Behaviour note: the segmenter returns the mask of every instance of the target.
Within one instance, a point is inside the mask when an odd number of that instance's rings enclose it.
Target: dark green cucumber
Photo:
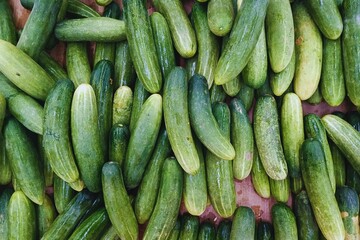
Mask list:
[[[112,124],[112,116],[113,94],[113,81],[112,83],[113,67],[114,67],[112,62],[108,60],[100,60],[94,67],[90,79],[90,83],[95,93],[96,99],[96,103],[98,115],[98,127],[100,135],[100,140],[102,148],[102,152],[104,153],[104,159],[108,159],[108,146],[109,132],[111,128]]]
[[[285,159],[282,146],[280,137],[280,133],[276,103],[274,97],[267,95],[258,98],[255,106],[254,113],[254,132],[255,140],[261,161],[263,165],[265,170],[270,178],[277,180],[281,180],[285,179],[288,173],[288,168]]]
[[[346,186],[342,186],[337,188],[335,195],[339,208],[341,212],[341,216],[343,221],[346,234],[346,239],[357,239],[359,236],[359,221],[358,217],[359,213],[359,199],[358,194],[353,188]]]
[[[230,101],[231,119],[231,141],[235,149],[235,157],[233,161],[233,169],[234,177],[239,180],[243,180],[250,174],[253,162],[254,150],[254,138],[252,125],[249,118],[246,110],[243,103],[240,99],[234,98]]]
[[[164,16],[168,23],[169,27],[172,37],[174,46],[178,53],[184,58],[189,58],[195,55],[197,51],[197,44],[195,32],[191,24],[183,5],[182,1],[178,0],[155,0],[154,5],[159,12]]]
[[[282,202],[286,203],[288,200],[290,196],[290,180],[288,176],[286,179],[282,180],[276,180],[269,178],[270,187],[271,195],[277,202]]]
[[[28,199],[25,194],[21,191],[15,191],[11,196],[10,200],[8,204],[8,232],[7,239],[36,239],[36,223],[35,208],[33,202]]]
[[[207,19],[208,25],[210,29],[215,35],[220,36],[224,36],[230,32],[234,21],[235,15],[234,7],[231,0],[210,0],[208,4],[207,13]]]
[[[201,223],[198,234],[197,239],[200,240],[215,240],[216,232],[214,225],[210,222],[208,221],[204,221],[206,222]]]
[[[76,182],[79,178],[79,172],[75,160],[70,139],[70,119],[71,103],[75,88],[73,83],[68,78],[57,82],[55,86],[51,91],[45,103],[44,112],[44,127],[42,143],[44,150],[45,156],[48,160],[54,172],[66,182]]]
[[[175,225],[171,231],[170,235],[167,238],[167,240],[178,240],[180,234],[181,226],[181,221],[179,216],[176,221]]]
[[[39,65],[49,74],[49,76],[53,78],[55,82],[61,79],[68,79],[68,76],[66,71],[60,66],[58,62],[51,57],[47,52],[43,51],[42,51],[38,60]]]
[[[22,190],[29,199],[40,206],[43,202],[45,189],[44,177],[43,177],[38,158],[38,153],[36,148],[33,144],[28,131],[16,120],[10,117],[5,126],[4,131],[6,151],[6,155],[10,163],[11,169],[14,176],[18,180]]]
[[[319,229],[315,219],[313,211],[311,207],[309,199],[307,194],[304,190],[300,192],[296,195],[296,196],[294,204],[294,213],[296,217],[297,227],[299,239],[318,239],[319,237]]]
[[[345,232],[338,205],[337,204],[328,173],[324,154],[321,143],[316,139],[306,139],[302,145],[301,150],[301,170],[306,191],[307,191],[311,206],[314,212],[315,219],[318,224],[319,228],[324,236],[329,239],[345,239]]]
[[[185,69],[178,67],[174,67],[165,80],[163,92],[163,104],[165,125],[169,136],[169,140],[173,151],[176,158],[186,173],[194,175],[199,171],[200,166],[200,162],[198,154],[196,150],[194,139],[193,139],[191,130],[189,117],[188,90],[188,82]]]
[[[72,199],[66,206],[62,213],[58,215],[50,227],[45,233],[42,238],[42,240],[47,240],[68,239],[81,219],[86,213],[88,209],[92,206],[93,202],[96,201],[96,195],[92,193],[87,190],[83,190],[75,195]]]
[[[110,223],[109,217],[105,207],[101,207],[85,219],[75,230],[71,235],[68,240],[79,240],[77,239],[87,240],[98,239],[102,234],[105,229]]]
[[[273,225],[269,222],[264,221],[260,221],[257,226],[256,235],[257,235],[256,238],[258,240],[269,240],[274,239],[274,232]]]
[[[133,92],[131,88],[127,86],[121,86],[115,91],[113,99],[112,116],[112,123],[113,125],[118,124],[123,124],[129,126],[130,122],[132,109],[133,101]]]
[[[350,163],[347,162],[346,167],[346,185],[354,189],[360,194],[360,176],[358,172],[352,167]]]
[[[284,203],[277,203],[272,206],[271,210],[271,214],[274,230],[274,238],[275,240],[288,239],[294,240],[298,239],[298,233],[296,224],[296,220],[291,208]]]
[[[119,163],[120,167],[122,164],[126,156],[126,152],[130,136],[130,134],[128,126],[120,124],[114,124],[110,130],[109,137],[109,161],[113,161]]]
[[[360,43],[359,39],[360,27],[358,23],[358,19],[360,15],[360,2],[356,1],[344,0],[342,5],[343,29],[342,40],[343,62],[345,81],[347,95],[350,99],[353,104],[360,107],[360,98],[359,94],[360,88],[360,83],[358,80],[358,74],[360,70],[360,63],[358,60],[360,57]]]
[[[257,194],[263,198],[270,198],[271,195],[269,178],[261,162],[256,146],[254,146],[254,150],[253,163],[251,172],[251,176],[253,187]]]
[[[80,84],[76,89],[73,96],[71,108],[71,130],[72,142],[77,165],[79,169],[81,178],[89,190],[93,192],[99,192],[101,189],[101,167],[105,161],[100,138],[100,131],[98,127],[98,111],[95,93],[90,84]],[[89,146],[93,146],[90,149]]]
[[[330,148],[333,161],[336,186],[341,186],[345,185],[346,179],[346,160],[340,149],[336,146],[336,144],[331,141],[329,141]]]
[[[49,228],[53,222],[57,215],[56,209],[52,199],[47,195],[45,195],[43,204],[41,205],[37,205],[35,209],[36,213],[36,219],[37,235],[40,239]]]
[[[8,239],[8,234],[9,230],[8,223],[9,225],[8,216],[8,207],[10,200],[12,193],[13,195],[14,190],[11,188],[4,188],[1,193],[0,196],[0,238],[3,239]]]
[[[200,75],[204,76],[207,80],[208,85],[209,89],[212,85],[214,80],[214,73],[219,56],[220,48],[217,37],[212,33],[209,27],[207,19],[207,12],[206,5],[205,5],[196,1],[192,7],[191,18],[193,23],[196,35],[198,47],[197,48],[197,60],[195,72]]]
[[[67,42],[66,55],[66,64],[67,70],[69,77],[74,83],[76,88],[82,83],[88,83],[90,82],[91,72],[90,65],[87,53],[87,47],[85,42],[69,42],[68,44]]]
[[[162,97],[158,94],[152,94],[144,103],[139,114],[139,116],[133,130],[131,132],[125,160],[123,164],[124,181],[127,188],[134,188],[139,185],[146,167],[156,143],[156,140],[160,129],[162,118]]]
[[[0,132],[0,185],[6,185],[10,183],[11,182],[12,174],[10,165],[8,157],[6,155],[5,139],[1,131]]]
[[[259,38],[264,22],[267,8],[269,1],[267,0],[257,0],[255,1],[244,1],[239,10],[234,21],[234,24],[230,33],[229,40],[220,56],[218,63],[215,70],[215,79],[214,77],[215,84],[223,84],[233,79],[243,70],[251,56],[251,54]]]
[[[87,41],[102,42],[116,42],[125,40],[127,38],[125,22],[124,21],[111,18],[107,17],[87,17],[89,18],[71,19],[64,20],[57,24],[54,30],[56,36],[59,40],[69,42]],[[90,29],[89,26],[93,26]]]
[[[126,31],[126,35],[132,60],[138,77],[143,84],[145,89],[151,93],[155,93],[159,92],[162,86],[162,78],[155,45],[151,24],[145,4],[143,0],[123,0],[123,6],[125,15]]]
[[[183,183],[183,171],[175,158],[172,157],[165,159],[162,169],[159,191],[155,207],[150,219],[144,232],[143,240],[162,239],[167,239],[176,223],[176,221],[179,211],[181,202]]]
[[[252,107],[255,93],[255,90],[244,83],[242,79],[240,79],[240,89],[236,96],[236,98],[237,98],[241,99],[243,103],[246,110],[247,111],[249,111],[251,108]]]
[[[118,234],[121,239],[138,239],[138,227],[135,216],[134,211],[131,205],[130,200],[126,191],[122,176],[121,169],[119,164],[115,162],[108,162],[103,165],[102,171],[102,187],[103,189],[105,206],[111,222],[117,231]]]
[[[346,93],[344,76],[343,67],[341,43],[341,39],[334,40],[330,40],[326,38],[323,38],[323,55],[322,70],[320,82],[320,87],[322,95],[325,101],[331,106],[337,106],[341,104],[345,98]]]
[[[360,113],[356,111],[352,111],[348,112],[345,116],[347,117],[345,117],[346,121],[352,125],[356,130],[360,132]],[[344,117],[338,116],[342,118]]]
[[[262,85],[257,89],[255,89],[255,97],[258,98],[262,96],[268,95],[273,96],[274,96],[274,95],[271,88],[269,78],[266,78],[264,84]]]
[[[3,125],[6,113],[6,100],[4,95],[0,93],[0,129],[4,128],[3,127]]]
[[[133,103],[131,111],[130,123],[129,128],[130,126],[130,132],[132,132],[138,119],[142,106],[147,99],[150,95],[150,94],[144,87],[142,83],[139,79],[136,79],[135,84],[133,95]]]
[[[13,44],[16,44],[17,40],[16,30],[15,25],[13,19],[13,15],[8,1],[2,0],[4,1],[0,1],[0,15],[2,16],[0,22],[0,39],[7,41]]]
[[[196,240],[198,235],[200,224],[199,218],[188,213],[184,213],[181,217],[181,229],[180,231],[179,240]]]
[[[199,139],[204,145],[207,149],[220,158],[227,160],[232,160],[235,156],[235,152],[234,148],[228,139],[227,139],[222,135],[211,110],[211,106],[209,93],[208,86],[206,79],[201,75],[195,74],[189,81],[189,110],[190,124],[196,135]]]
[[[245,206],[241,206],[236,209],[232,222],[232,224],[230,238],[232,240],[236,240],[240,236],[244,239],[254,239],[255,237],[255,216],[253,210],[250,208]]]
[[[226,218],[232,216],[236,208],[236,198],[235,187],[233,179],[233,163],[229,161],[224,160],[216,156],[209,151],[206,151],[206,169],[208,189],[210,201],[214,209],[221,217]],[[212,111],[222,134],[228,139],[230,139],[230,111],[227,105],[223,103],[218,102],[213,104]]]
[[[124,86],[125,85],[131,87],[133,87],[135,80],[135,70],[133,65],[133,61],[130,54],[129,46],[128,41],[121,41],[116,44],[115,59],[114,77],[115,87],[114,89],[118,89],[120,86]]]
[[[59,214],[63,213],[65,208],[75,195],[76,192],[71,188],[69,184],[60,178],[56,175],[54,177],[53,191],[53,195],[55,207],[57,211]]]
[[[229,220],[223,219],[219,224],[217,228],[216,239],[217,240],[228,240],[230,239],[231,229],[232,222]]]
[[[166,21],[166,20],[162,14],[158,12],[153,12],[150,17],[151,24],[154,36],[155,45],[163,78],[165,79],[170,72],[175,66],[175,56],[170,30]]]
[[[226,94],[224,90],[223,85],[219,85],[213,84],[211,88],[210,89],[210,98],[211,104],[215,103],[216,102],[224,102],[226,98]]]
[[[135,199],[134,211],[137,218],[137,221],[141,224],[145,223],[150,217],[153,211],[156,201],[160,184],[161,169],[165,160],[171,153],[171,148],[168,137],[168,133],[163,126],[161,130],[160,130],[156,145],[151,158],[146,168]]]

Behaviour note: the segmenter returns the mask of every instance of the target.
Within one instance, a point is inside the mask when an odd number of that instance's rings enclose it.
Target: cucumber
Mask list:
[[[196,240],[198,235],[200,224],[199,218],[188,213],[184,213],[181,218],[181,228],[179,238],[179,240]]]
[[[182,1],[178,0],[155,0],[154,3],[155,8],[164,16],[169,26],[174,46],[177,51],[181,57],[185,58],[189,58],[195,55],[197,48],[197,44],[195,32],[185,11]]]
[[[13,176],[18,180],[22,190],[27,197],[36,204],[42,205],[45,193],[45,187],[44,178],[40,169],[37,149],[33,144],[28,132],[17,120],[10,118],[5,125],[4,130],[6,153],[6,155],[9,161]]]
[[[214,117],[211,111],[210,98],[209,94],[208,87],[206,80],[203,76],[196,74],[189,80],[189,111],[190,123],[192,128],[199,139],[204,145],[207,149],[220,158],[226,160],[232,160],[235,156],[235,152],[234,148],[228,139],[227,139],[222,135]]]
[[[266,11],[269,1],[267,0],[258,0],[254,1],[244,1],[239,10],[234,21],[232,29],[230,33],[229,40],[220,56],[218,63],[215,70],[215,76],[214,78],[215,84],[223,84],[233,79],[243,70],[251,56],[252,51],[255,47],[260,35],[264,23]]]
[[[359,211],[359,198],[357,192],[353,188],[346,186],[342,186],[337,188],[335,195],[339,208],[341,212],[341,216],[343,221],[347,239],[357,239],[359,236],[359,221],[358,217]]]
[[[180,208],[183,184],[183,172],[180,166],[175,158],[172,157],[165,159],[162,169],[159,191],[155,207],[150,219],[144,232],[143,240],[162,239],[167,239],[176,223],[177,216]]]
[[[178,240],[180,234],[181,226],[181,222],[179,217],[176,221],[174,228],[172,229],[170,234],[167,239],[168,240]]]
[[[330,138],[339,148],[347,159],[357,172],[360,172],[360,145],[359,147],[360,141],[360,133],[355,130],[351,125],[341,118],[331,114],[324,115],[321,119],[327,133]]]
[[[216,236],[216,240],[228,240],[230,239],[231,229],[232,222],[229,220],[224,219],[218,224]]]
[[[295,194],[298,194],[302,189],[303,191],[303,181],[301,177],[294,178],[290,177],[290,184],[291,192]]]
[[[101,237],[100,240],[118,240],[120,239],[117,234],[116,230],[112,225],[106,230],[105,231]]]
[[[66,71],[60,66],[58,62],[51,57],[46,51],[42,51],[38,60],[39,65],[45,70],[54,81],[57,81],[61,79],[67,79],[69,78]]]
[[[165,125],[169,136],[169,140],[173,151],[176,158],[186,173],[194,175],[200,170],[200,162],[199,158],[192,135],[189,118],[189,112],[188,108],[191,107],[188,103],[188,85],[185,68],[175,67],[170,72],[165,80],[163,92],[163,104]]]
[[[1,131],[0,133],[0,185],[6,185],[10,183],[11,181],[12,176],[11,169],[8,157],[6,156],[5,139]]]
[[[232,224],[230,238],[232,240],[236,240],[240,236],[244,239],[254,239],[255,237],[255,216],[253,210],[250,208],[245,206],[241,206],[236,209],[232,222]]]
[[[67,42],[66,55],[66,64],[69,77],[74,83],[76,88],[81,84],[84,83],[90,83],[91,72],[90,65],[87,53],[87,47],[85,42],[69,42],[68,44]]]
[[[243,180],[250,174],[253,162],[254,150],[254,143],[253,128],[243,103],[240,99],[234,98],[230,101],[231,119],[231,141],[235,149],[235,157],[233,161],[233,169],[234,177],[239,180]]]
[[[215,240],[215,236],[216,234],[214,225],[210,222],[208,221],[204,221],[206,222],[201,223],[198,234],[197,239],[200,240]]]
[[[298,239],[298,234],[295,217],[290,207],[283,203],[277,203],[272,206],[271,211],[271,217],[273,222],[274,232],[274,238],[275,240],[286,239],[294,239],[294,240]]]
[[[260,221],[257,226],[257,235],[256,239],[259,240],[269,240],[274,239],[274,232],[273,225],[269,222],[264,221]]]
[[[9,219],[8,211],[8,207],[10,200],[11,197],[14,191],[12,188],[7,188],[3,189],[0,195],[0,238],[3,239],[8,239],[8,234],[9,230],[8,223],[9,225],[8,217]]]
[[[215,103],[216,102],[224,102],[226,98],[226,94],[223,87],[225,85],[219,85],[213,84],[209,91],[210,91],[210,98],[211,104]]]
[[[82,17],[100,17],[100,14],[93,9],[89,6],[79,0],[68,0],[68,4],[67,11],[70,13],[75,14]]]
[[[4,96],[0,92],[0,129],[4,128],[3,127],[3,125],[6,113],[6,100]]]
[[[119,164],[115,162],[106,162],[102,168],[102,186],[104,195],[104,201],[107,213],[109,214],[110,221],[117,231],[118,234],[121,239],[137,239],[138,235],[138,227],[135,215],[131,205],[130,200],[126,191],[122,176],[121,169]]]
[[[71,108],[71,134],[73,147],[77,165],[79,169],[81,178],[89,190],[93,192],[99,192],[101,189],[101,168],[104,162],[104,153],[103,155],[100,136],[100,132],[98,126],[98,113],[95,94],[93,88],[88,84],[80,84],[76,89],[73,96]],[[90,149],[89,146],[93,146]]]
[[[300,149],[305,137],[304,134],[304,126],[303,113],[301,101],[297,95],[293,93],[287,93],[284,97],[282,102],[281,109],[280,117],[281,129],[281,135],[283,146],[284,153],[288,168],[290,177],[296,178],[300,177],[300,162],[299,157]]]
[[[194,56],[185,60],[185,68],[187,72],[187,76],[189,80],[195,73],[196,66],[197,62],[198,55],[196,53]]]
[[[262,86],[265,82],[267,77],[268,69],[267,47],[266,40],[265,27],[263,26],[256,44],[246,65],[241,72],[242,78],[244,83],[250,87],[256,89]]]
[[[352,111],[348,112],[345,116],[346,117],[344,117],[337,115],[338,116],[342,118],[345,118],[347,122],[351,124],[356,130],[360,132],[360,113],[356,111]],[[335,114],[334,112],[333,114]]]
[[[36,239],[36,223],[35,208],[32,202],[26,196],[22,191],[15,191],[11,196],[9,202],[7,211],[8,217],[8,236],[7,234],[8,239]]]
[[[269,5],[267,9],[265,23],[266,28],[266,32],[267,48],[269,57],[269,61],[271,68],[274,73],[279,73],[285,70],[290,62],[293,56],[294,48],[294,24],[292,11],[290,3],[288,0],[270,0]]]
[[[50,227],[45,233],[42,238],[42,240],[64,239],[68,239],[81,219],[91,207],[96,200],[96,195],[92,193],[87,190],[83,190],[75,195],[72,199],[66,206],[66,207],[62,213],[58,215]]]
[[[123,163],[123,170],[125,186],[130,189],[138,186],[141,180],[147,164],[151,156],[151,152],[153,151],[160,128],[162,119],[162,97],[158,94],[152,94],[145,102],[142,107],[137,121],[135,124],[134,128],[131,132],[125,159]]]
[[[165,79],[170,72],[176,65],[175,56],[170,30],[166,21],[166,20],[162,14],[158,12],[153,12],[150,16],[151,25],[153,30],[155,46],[156,48],[160,66],[163,78]]]
[[[260,158],[266,172],[270,178],[277,180],[281,180],[285,179],[288,173],[288,169],[284,154],[283,149],[281,142],[276,102],[273,96],[265,95],[257,99],[254,111],[254,118],[253,122],[254,126],[254,133],[256,145],[259,153]]]
[[[50,163],[51,167],[56,174],[66,182],[76,182],[79,178],[79,172],[77,167],[72,149],[72,145],[70,141],[70,119],[71,103],[75,88],[73,83],[68,78],[57,82],[46,100],[44,110],[44,127],[42,143],[44,150],[45,156]]]
[[[107,17],[87,17],[87,18],[63,20],[63,21],[57,24],[54,30],[55,35],[60,41],[71,42],[85,41],[104,42],[116,42],[125,40],[127,38],[125,22],[124,21]],[[89,26],[93,26],[90,29]]]
[[[207,151],[205,156],[206,164],[205,163],[206,169],[208,189],[210,201],[214,209],[221,217],[226,218],[232,216],[236,208],[236,196],[235,187],[233,179],[233,163],[229,161],[221,159],[213,154],[209,151]],[[230,139],[230,111],[228,106],[224,103],[217,102],[213,104],[212,111],[222,134],[228,139]]]
[[[343,16],[343,28],[342,41],[343,61],[343,66],[347,95],[352,103],[357,106],[360,106],[360,97],[358,93],[360,89],[360,83],[358,80],[358,74],[360,70],[360,63],[358,60],[360,57],[360,47],[359,36],[360,28],[358,23],[358,19],[360,14],[360,2],[354,1],[344,0],[342,6]]]
[[[321,103],[323,99],[320,87],[319,85],[316,90],[311,97],[306,100],[307,103],[314,105],[320,104]]]
[[[40,158],[40,166],[43,172],[45,184],[45,187],[51,187],[53,184],[53,179],[54,173],[51,167],[50,163],[48,159],[45,155],[45,151],[43,146],[42,143],[42,139],[43,139],[42,135],[37,135],[37,145]]]
[[[113,99],[112,116],[112,124],[123,124],[129,126],[131,117],[131,114],[133,102],[133,92],[131,88],[127,86],[121,86],[115,91]]]
[[[49,228],[53,222],[57,215],[57,213],[53,202],[51,198],[46,194],[44,198],[44,201],[42,205],[37,205],[35,208],[36,215],[36,219],[37,235],[40,239]]]
[[[35,98],[41,100],[45,100],[49,92],[56,82],[30,57],[25,53],[10,43],[0,39],[0,52],[2,53],[0,57],[0,71],[15,85],[26,93]]]
[[[7,41],[13,44],[16,44],[17,40],[16,29],[13,19],[13,15],[8,1],[1,1],[0,4],[0,15],[2,16],[0,22],[0,39]]]
[[[247,111],[249,111],[251,108],[252,107],[255,93],[255,90],[252,88],[248,86],[241,80],[240,81],[240,89],[236,96],[234,97],[241,99],[243,103],[246,110]]]
[[[267,95],[274,96],[274,95],[270,86],[270,82],[268,78],[267,77],[263,85],[261,86],[257,89],[254,90],[256,90],[255,93],[256,98],[258,98],[262,96]]]
[[[110,130],[109,137],[109,161],[113,161],[118,163],[121,166],[126,156],[126,152],[130,136],[130,132],[129,131],[128,126],[117,123],[118,124],[114,124]]]
[[[336,186],[341,186],[345,185],[346,179],[346,160],[344,156],[340,150],[336,145],[336,144],[331,141],[329,141],[330,148],[333,161]]]
[[[224,36],[228,34],[231,30],[235,18],[235,14],[234,7],[231,0],[210,0],[208,4],[207,13],[207,20],[209,28],[213,34],[214,34],[218,36]]]
[[[331,1],[321,2],[314,0],[308,0],[304,1],[309,12],[314,21],[317,25],[324,36],[329,39],[334,40],[339,38],[343,30],[343,23],[341,15],[337,5],[336,1]]]
[[[350,163],[347,162],[346,167],[346,185],[354,189],[360,194],[360,176],[358,172],[352,167]]]
[[[239,92],[241,88],[240,77],[241,76],[237,76],[237,77],[230,81],[222,85],[219,85],[223,87],[223,89],[227,95],[231,97],[235,97]]]
[[[323,57],[322,70],[320,82],[320,88],[322,95],[324,99],[329,105],[334,107],[340,105],[344,101],[346,93],[342,58],[341,39],[339,38],[336,40],[330,40],[323,37]]]
[[[315,218],[320,230],[326,239],[345,239],[345,232],[340,213],[328,174],[324,154],[321,143],[316,139],[306,139],[302,145],[301,150],[301,170],[306,191],[307,191],[311,206],[314,212]]]
[[[286,179],[282,180],[276,180],[269,178],[270,189],[271,195],[277,202],[282,202],[286,203],[288,200],[290,196],[290,180],[288,176]]]
[[[63,213],[65,209],[68,204],[76,194],[75,190],[72,189],[69,184],[60,178],[56,175],[54,177],[53,191],[53,195],[55,207],[57,211],[59,214]]]
[[[144,175],[139,187],[135,200],[134,209],[137,220],[140,224],[145,223],[150,217],[153,211],[156,201],[160,184],[161,169],[165,160],[171,153],[171,148],[168,137],[168,133],[164,127],[162,127],[159,133],[155,148],[144,173]]]
[[[301,100],[307,100],[313,95],[317,88],[320,80],[321,73],[323,49],[321,35],[319,30],[310,15],[303,2],[294,2],[292,5],[292,9],[294,22],[295,36],[295,53],[296,57],[294,81],[294,92],[298,95]]]
[[[123,0],[123,8],[125,15],[126,35],[129,46],[130,54],[138,77],[143,84],[146,90],[151,93],[155,93],[159,92],[162,86],[162,78],[155,45],[153,34],[149,17],[143,0]]]
[[[209,89],[212,85],[214,80],[214,73],[219,56],[220,46],[217,38],[211,31],[208,24],[207,17],[207,10],[206,5],[195,1],[194,5],[192,7],[191,18],[195,30],[197,41],[197,60],[195,72],[200,75],[204,76],[207,80],[208,85]]]
[[[270,189],[270,185],[269,178],[261,162],[256,146],[254,146],[254,150],[253,163],[251,172],[251,176],[253,187],[256,192],[260,197],[265,198],[270,198],[271,194]]]
[[[141,81],[137,79],[135,82],[135,85],[133,95],[133,103],[131,111],[130,123],[129,128],[130,128],[130,132],[132,132],[138,119],[142,106],[147,99],[150,95],[150,94],[144,87]]]

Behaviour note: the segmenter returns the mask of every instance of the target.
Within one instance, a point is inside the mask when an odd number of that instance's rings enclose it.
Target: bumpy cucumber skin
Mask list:
[[[181,228],[179,238],[179,240],[193,240],[197,239],[198,234],[199,230],[200,224],[199,218],[188,213],[184,213],[181,217]]]
[[[277,203],[272,207],[271,212],[271,214],[274,228],[274,232],[275,240],[288,239],[294,240],[298,239],[298,234],[295,217],[290,207],[283,203]]]
[[[290,196],[290,180],[288,176],[286,179],[282,180],[274,180],[270,178],[269,179],[271,195],[277,202],[282,202],[286,203],[288,200]]]
[[[133,92],[131,88],[127,86],[121,86],[115,91],[113,99],[112,118],[112,125],[117,124],[123,124],[129,126],[131,117],[131,114],[133,102]]]
[[[236,209],[236,210],[234,215],[231,229],[230,240],[234,240],[238,239],[239,236],[242,236],[244,240],[245,239],[254,239],[255,237],[255,216],[253,211],[250,207],[241,206]]]
[[[271,195],[269,178],[261,162],[256,146],[254,146],[254,156],[252,168],[251,172],[251,176],[252,182],[254,189],[257,193],[257,194],[263,198],[270,198]]]

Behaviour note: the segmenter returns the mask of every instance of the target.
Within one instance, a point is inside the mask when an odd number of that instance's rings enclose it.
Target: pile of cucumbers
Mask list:
[[[102,15],[79,0],[21,0],[21,5],[31,11],[22,29],[16,29],[10,2],[16,1],[0,0],[0,186],[0,239],[177,239],[346,239],[359,239],[360,143],[360,0],[204,0],[186,3],[192,9],[188,15],[181,0],[154,0],[149,14],[150,1],[141,0],[95,1],[105,9]],[[251,208],[237,205],[234,179],[241,181],[250,176],[256,193],[263,198],[273,198],[277,202],[270,208],[272,223],[259,220]],[[333,108],[345,103],[352,109],[346,113],[335,111],[322,116],[313,113],[303,114],[304,101],[313,104],[325,102]],[[218,226],[201,217],[210,204],[222,220]],[[64,63],[60,64],[48,53],[55,49],[63,49]],[[182,203],[187,212],[179,215]]]

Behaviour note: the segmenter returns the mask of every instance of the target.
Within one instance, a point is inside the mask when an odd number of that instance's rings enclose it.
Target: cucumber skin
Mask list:
[[[270,178],[269,179],[271,195],[277,202],[281,202],[286,203],[288,200],[290,196],[290,180],[288,176],[286,179],[282,180],[274,180]]]
[[[272,222],[273,220],[274,232],[275,240],[288,239],[294,240],[298,239],[298,234],[295,217],[290,207],[283,203],[276,203],[276,204],[272,206],[271,212]]]
[[[66,71],[64,70],[62,66],[45,51],[40,52],[40,56],[38,62],[41,67],[48,73],[50,77],[52,77],[54,81],[57,81],[63,79],[67,79],[69,78]]]
[[[120,166],[121,166],[126,156],[126,152],[130,136],[129,128],[125,125],[119,124],[114,124],[111,129],[109,135],[109,161],[119,162]]]
[[[168,236],[167,240],[178,240],[180,234],[181,226],[181,222],[179,216],[178,219],[177,219],[174,227],[171,231],[170,235]]]
[[[215,236],[216,231],[214,225],[210,222],[203,222],[200,226],[197,239],[200,240],[216,239],[215,238],[216,234]]]
[[[8,207],[11,196],[13,194],[14,190],[11,188],[6,188],[1,192],[0,197],[0,238],[3,239],[7,239],[8,237],[9,228],[8,225],[9,224],[8,217]]]
[[[180,231],[179,240],[196,240],[198,235],[200,224],[199,218],[188,213],[184,213],[181,217],[181,229]]]
[[[274,231],[272,223],[264,221],[260,221],[257,226],[257,234],[256,239],[259,240],[269,240],[274,239]]]
[[[207,13],[208,17],[207,18],[208,25],[212,33],[213,33],[218,36],[224,36],[228,34],[231,30],[234,21],[235,15],[234,7],[231,1],[232,0],[210,0],[208,4],[208,8]]]
[[[76,192],[71,188],[69,184],[60,178],[55,174],[54,178],[53,189],[54,192],[53,195],[55,207],[57,211],[59,214],[63,213],[63,212],[68,204],[72,199],[75,196]]]
[[[84,83],[90,83],[91,72],[89,60],[87,54],[86,43],[82,42],[69,42],[68,44],[67,42],[66,55],[66,64],[69,77],[74,83],[76,88],[81,84]]]
[[[333,143],[330,139],[329,143],[332,156],[333,160],[334,167],[334,171],[336,183],[336,186],[344,186],[346,182],[346,160],[340,149],[337,147],[335,143]]]
[[[245,239],[254,239],[255,237],[255,216],[253,210],[250,208],[245,206],[241,206],[236,209],[232,222],[231,232],[230,236],[230,240],[234,240],[238,239],[239,236],[241,236]]]
[[[130,128],[130,132],[132,132],[138,119],[142,106],[147,99],[150,95],[150,94],[144,87],[141,81],[137,79],[135,82],[133,99],[133,103],[131,113],[129,128]]]
[[[13,44],[16,44],[17,40],[16,30],[15,25],[13,21],[12,12],[8,1],[1,1],[0,4],[0,14],[2,18],[0,22],[0,39],[7,41]]]
[[[117,124],[123,124],[129,126],[130,122],[132,109],[133,101],[133,92],[131,88],[127,86],[121,86],[115,91],[113,99],[112,118],[112,125]]]
[[[259,157],[257,148],[254,145],[254,158],[251,173],[251,177],[254,189],[255,190],[257,194],[263,198],[270,198],[271,194],[269,178],[263,166]]]
[[[45,195],[43,204],[41,205],[36,205],[35,207],[37,222],[36,220],[37,234],[38,238],[41,238],[47,230],[51,225],[55,218],[56,218],[57,214],[54,204],[51,198],[47,195]]]
[[[217,240],[228,240],[230,239],[231,229],[232,222],[229,220],[222,220],[219,224],[217,228],[216,239]]]

